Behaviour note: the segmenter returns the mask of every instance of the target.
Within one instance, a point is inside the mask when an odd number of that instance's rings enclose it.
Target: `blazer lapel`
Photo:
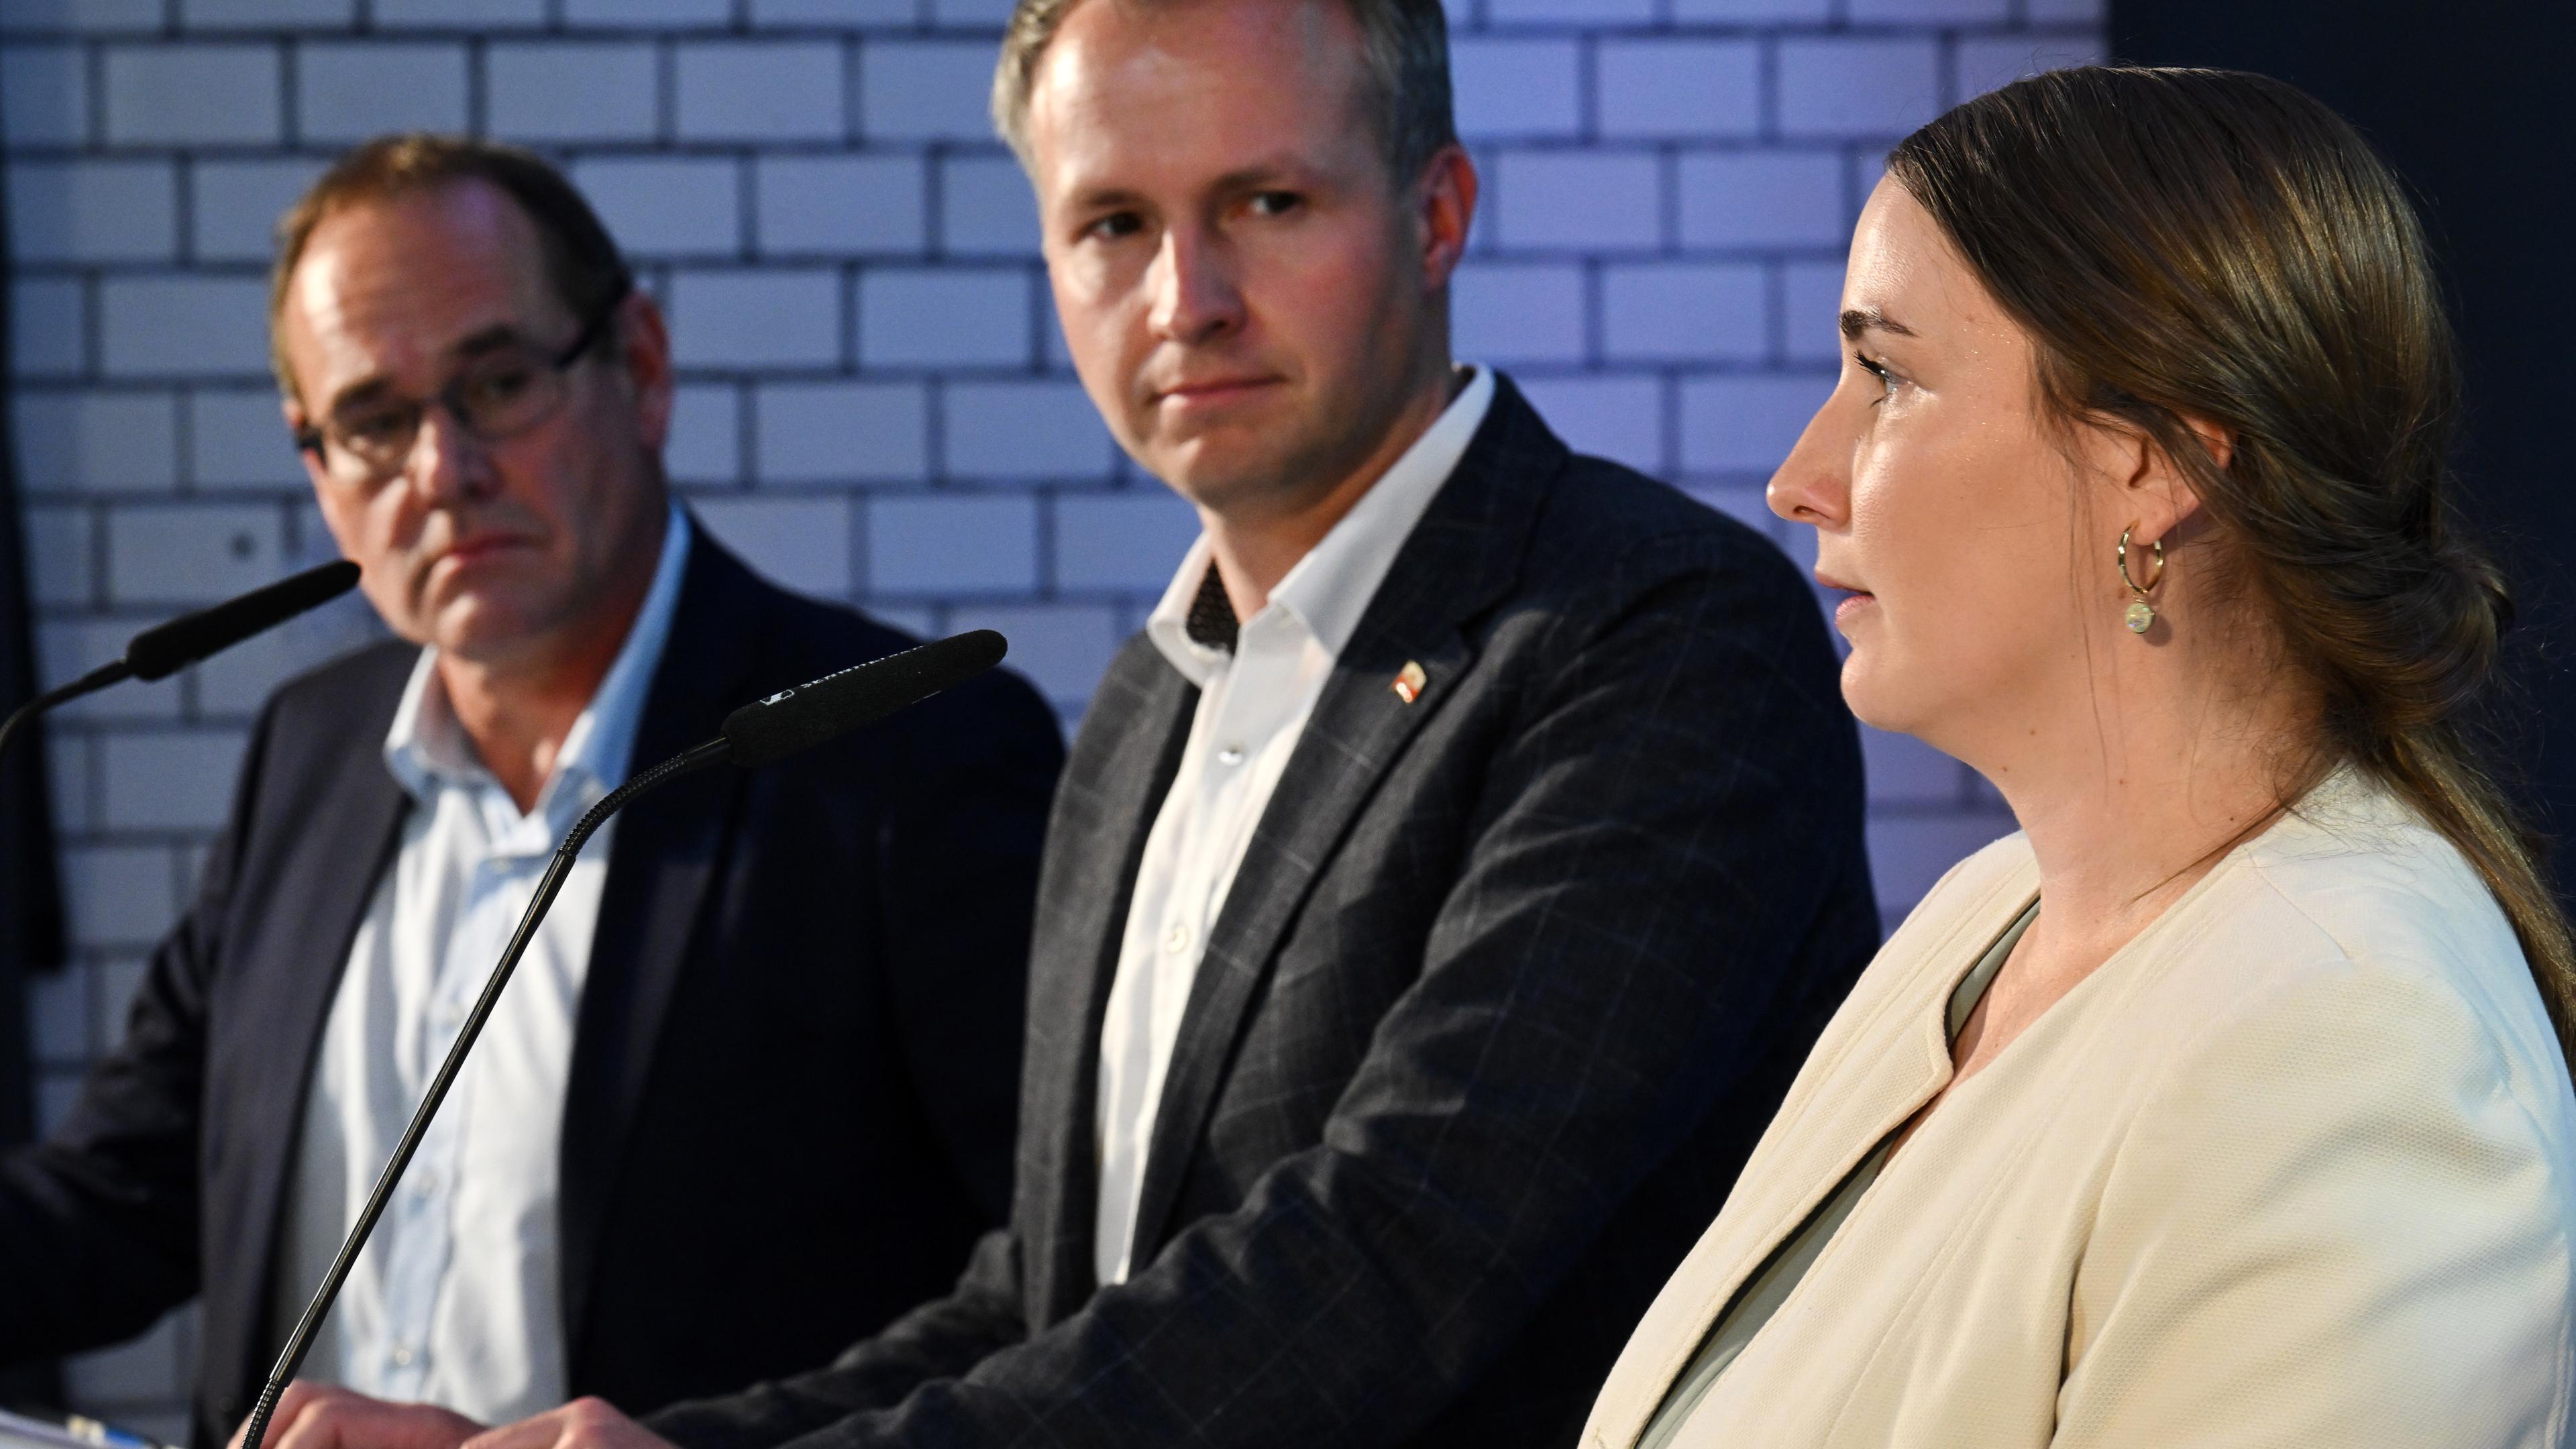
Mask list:
[[[1096,1098],[1101,1027],[1141,857],[1156,814],[1175,776],[1199,693],[1140,636],[1115,661],[1096,692],[1055,800],[1038,903],[1022,1083],[1018,1218],[1035,1240],[1024,1241],[1027,1309],[1033,1328],[1052,1324],[1079,1308],[1095,1287],[1091,1253],[1097,1210]]]
[[[239,1004],[251,1030],[225,1030],[216,1041],[238,1102],[208,1127],[230,1134],[225,1149],[241,1158],[241,1167],[216,1178],[205,1211],[208,1221],[266,1225],[251,1253],[209,1256],[205,1298],[210,1305],[240,1305],[239,1322],[208,1322],[204,1381],[211,1386],[256,1385],[303,1302],[272,1302],[282,1242],[286,1180],[300,1150],[303,1114],[325,1025],[365,912],[396,849],[410,800],[383,764],[379,747],[410,670],[406,663],[386,669],[388,688],[353,713],[350,741],[321,795],[332,807],[309,815],[310,834],[296,848],[293,872],[265,902],[243,903],[243,910],[289,901],[313,930],[286,932],[272,944],[296,947],[281,960],[243,963],[246,978],[266,983],[260,994]],[[281,1044],[294,1054],[295,1070],[275,1071]]]
[[[669,1005],[737,813],[741,772],[722,768],[685,776],[634,802],[617,816],[568,1075],[560,1151],[560,1272],[567,1348],[578,1356],[599,1249],[599,1231]],[[746,696],[759,639],[754,580],[699,524],[693,531],[682,591],[639,726],[630,770],[645,769],[716,734],[726,713]]]
[[[2034,896],[2036,871],[2019,867],[1917,911],[1883,947],[1860,991],[1876,976],[1892,981],[1888,994],[1857,1018],[1835,1021],[1800,1074],[1718,1216],[1659,1292],[1606,1379],[1583,1436],[1584,1449],[1624,1449],[1636,1443],[1738,1291],[1878,1146],[1948,1084],[1953,1070],[1946,1021],[1948,999],[1957,982]]]
[[[1134,1245],[1140,1262],[1161,1242],[1250,1005],[1313,883],[1407,742],[1442,705],[1473,658],[1460,626],[1505,593],[1516,576],[1546,487],[1561,469],[1566,452],[1506,379],[1499,379],[1490,412],[1459,465],[1398,553],[1328,681],[1245,851],[1195,977],[1149,1147]],[[1401,678],[1412,690],[1409,700],[1394,688]]]

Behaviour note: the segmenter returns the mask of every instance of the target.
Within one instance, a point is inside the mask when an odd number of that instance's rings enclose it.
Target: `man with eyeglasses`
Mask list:
[[[219,1444],[241,1420],[287,1328],[322,1274],[567,828],[632,771],[711,736],[733,706],[910,643],[850,610],[794,597],[756,578],[674,503],[659,460],[674,396],[664,322],[581,197],[542,159],[503,147],[414,135],[378,140],[342,159],[285,218],[272,296],[272,344],[286,418],[324,521],[395,638],[284,685],[259,717],[233,815],[208,858],[200,894],[144,974],[125,1032],[50,1139],[0,1162],[0,1364],[115,1342],[201,1293],[194,1438]],[[1007,1213],[1027,941],[1044,817],[1062,749],[1051,713],[1022,681],[997,673],[775,770],[694,775],[624,811],[582,854],[304,1367],[304,1377],[494,1421],[592,1393],[637,1410],[802,1366],[941,1290],[975,1238]],[[280,1449],[316,1449],[282,1421]]]

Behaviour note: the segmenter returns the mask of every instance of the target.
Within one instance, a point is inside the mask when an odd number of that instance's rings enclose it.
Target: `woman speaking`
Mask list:
[[[2421,233],[2396,180],[2343,121],[2291,87],[2245,74],[2090,67],[2031,78],[1958,107],[1902,143],[1859,220],[1841,304],[1842,376],[1769,487],[1773,509],[1818,531],[1818,580],[1841,594],[1845,697],[1864,721],[1913,734],[1976,767],[2007,799],[2022,830],[1955,868],[1892,937],[1817,1046],[1719,1218],[1649,1310],[1599,1397],[1585,1439],[1596,1446],[2557,1446],[2567,1434],[2575,1325],[2576,1109],[2565,1062],[2576,955],[2511,809],[2473,754],[2459,715],[2489,675],[2509,609],[2497,572],[2457,535],[2444,475],[2456,373]]]

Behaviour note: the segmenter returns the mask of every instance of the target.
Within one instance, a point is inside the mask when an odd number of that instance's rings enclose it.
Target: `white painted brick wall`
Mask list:
[[[668,462],[712,531],[792,587],[859,602],[916,631],[995,626],[1014,639],[1014,660],[1073,721],[1116,643],[1138,625],[1197,526],[1192,511],[1120,458],[1074,383],[1048,304],[1026,187],[985,121],[986,87],[1005,0],[0,0],[0,175],[10,208],[11,407],[45,673],[58,680],[113,656],[137,627],[328,554],[265,374],[264,277],[275,216],[342,143],[389,124],[463,128],[540,147],[570,165],[672,314],[682,375]],[[1506,364],[1572,442],[1668,477],[1808,557],[1808,543],[1762,510],[1759,487],[1828,383],[1844,240],[1888,143],[1960,95],[2101,50],[2100,0],[1451,0],[1459,119],[1487,188],[1455,303],[1459,355]],[[35,990],[44,1111],[60,1114],[88,1057],[116,1035],[143,956],[187,894],[258,701],[291,672],[370,635],[363,608],[349,601],[166,682],[104,694],[59,716],[50,739],[78,963]],[[1908,740],[1869,737],[1874,857],[1884,906],[1901,912],[1943,868],[2005,826],[1991,792],[1952,762]],[[135,1345],[78,1361],[71,1382],[84,1406],[173,1435],[196,1329],[184,1311]]]
[[[1657,250],[1665,236],[1663,196],[1668,159],[1650,151],[1586,148],[1505,150],[1485,169],[1487,247],[1542,252],[1595,252],[1630,254]]]
[[[837,42],[727,42],[683,43],[676,52],[676,129],[681,140],[756,142],[835,141],[845,136],[847,81],[843,50]]]
[[[198,272],[162,275],[109,276],[99,283],[98,342],[103,372],[112,378],[262,377],[268,375],[268,351],[264,336],[267,287],[255,276],[221,276]]]
[[[1840,250],[1852,225],[1851,158],[1834,148],[1766,146],[1683,154],[1675,176],[1678,241],[1684,249]]]
[[[114,146],[270,145],[280,140],[286,109],[280,81],[284,69],[282,48],[252,44],[112,46],[103,55],[105,142]]]
[[[947,474],[964,481],[1096,480],[1110,473],[1117,447],[1078,382],[1069,380],[956,382],[943,389],[941,415]]]
[[[0,124],[12,144],[76,146],[87,136],[89,121],[87,51],[75,46],[26,43],[0,53]]]
[[[274,229],[279,216],[323,169],[320,157],[256,158],[237,160],[202,158],[189,165],[190,228],[187,236],[193,260],[202,263],[231,262],[264,269],[272,254]]]
[[[979,599],[1028,594],[1036,589],[1039,573],[1037,500],[1025,496],[880,494],[871,499],[867,510],[868,578],[872,590],[921,602],[959,595]]]
[[[1452,278],[1452,342],[1458,354],[1512,369],[1525,363],[1579,365],[1588,357],[1589,269],[1576,262],[1502,262],[1472,257]]]
[[[660,52],[648,43],[618,40],[495,42],[485,52],[486,126],[492,134],[509,136],[525,144],[650,141],[658,128]]]
[[[1029,268],[976,267],[886,267],[867,270],[858,283],[858,354],[863,367],[903,369],[1025,369],[1034,359],[1034,309],[1038,302],[1037,275]]]
[[[1583,118],[1581,75],[1583,47],[1571,38],[1504,38],[1461,35],[1452,45],[1453,108],[1459,132],[1468,139],[1573,139],[1580,135]]]
[[[108,597],[113,604],[165,608],[199,607],[256,587],[289,571],[285,566],[282,521],[273,505],[257,504],[155,504],[119,510],[107,517]]]
[[[920,480],[928,471],[929,408],[926,386],[918,382],[838,381],[762,383],[754,387],[753,473],[761,485],[900,483]]]
[[[763,156],[753,163],[755,249],[765,258],[890,256],[914,257],[926,246],[927,165],[917,154]]]
[[[585,161],[574,167],[572,175],[618,240],[635,260],[740,256],[743,242],[742,165],[730,157],[604,157]]]
[[[1015,159],[1003,156],[949,156],[938,167],[940,198],[940,245],[945,255],[956,257],[989,256],[1025,258],[1039,251],[1039,235],[1035,206],[1029,186]]]
[[[1760,126],[1762,46],[1750,40],[1657,37],[1603,39],[1596,50],[1596,87],[1600,136],[1615,140],[1703,140],[1753,136]]]
[[[298,140],[307,145],[327,147],[354,144],[382,131],[397,129],[460,130],[466,127],[467,56],[463,45],[448,43],[394,43],[369,41],[300,44],[293,49],[296,87],[295,121]]]
[[[247,737],[244,730],[227,728],[109,735],[100,742],[99,767],[102,788],[99,826],[108,831],[213,831],[221,826],[231,793],[230,779]]]
[[[26,264],[171,260],[176,247],[176,167],[171,162],[152,160],[84,160],[67,162],[28,162],[8,168],[9,256]]]
[[[698,512],[709,530],[737,554],[761,560],[764,572],[782,584],[816,595],[846,597],[854,591],[852,534],[855,504],[847,494],[783,498],[720,497],[703,500]]]
[[[676,361],[682,368],[827,370],[838,368],[844,355],[843,275],[829,268],[759,269],[729,267],[686,270],[675,274],[667,293]]]
[[[9,294],[10,354],[19,376],[76,376],[84,366],[86,331],[84,288],[78,280],[69,278],[41,278],[11,283]]]
[[[1601,331],[1604,355],[1613,363],[1761,362],[1770,351],[1768,270],[1755,263],[1656,262],[1609,264],[1602,273]]]

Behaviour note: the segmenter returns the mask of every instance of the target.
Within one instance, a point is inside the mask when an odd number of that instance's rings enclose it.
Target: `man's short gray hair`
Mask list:
[[[1368,107],[1394,181],[1399,187],[1414,181],[1433,156],[1456,140],[1444,10],[1439,0],[1341,0],[1361,31]],[[1084,0],[1019,0],[1004,35],[992,90],[991,111],[996,128],[1027,169],[1034,171],[1027,130],[1030,95],[1044,53],[1070,12]],[[1192,3],[1188,0],[1103,0],[1107,3]]]

